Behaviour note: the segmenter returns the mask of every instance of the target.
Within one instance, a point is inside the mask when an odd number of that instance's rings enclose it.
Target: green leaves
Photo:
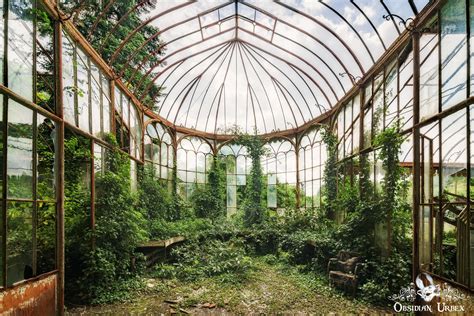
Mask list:
[[[251,258],[246,255],[243,239],[234,238],[225,242],[218,240],[207,240],[203,242],[196,240],[189,241],[185,244],[173,250],[172,255],[176,262],[175,269],[171,270],[169,266],[157,266],[155,273],[159,276],[170,276],[185,280],[191,281],[214,276],[219,276],[232,275],[232,278],[223,278],[224,281],[237,282],[243,281],[249,274],[253,265]]]
[[[214,221],[223,217],[226,215],[226,165],[224,157],[214,156],[210,169],[208,172],[208,183],[205,185],[196,185],[196,186],[190,199],[196,216],[202,218],[208,218]]]
[[[249,227],[263,223],[268,216],[265,204],[265,196],[266,186],[261,165],[261,157],[267,153],[264,147],[264,142],[262,138],[256,135],[237,133],[236,143],[245,147],[247,150],[252,162],[250,172],[247,178],[247,182],[244,200],[242,204],[242,207],[244,215],[244,222],[247,227]]]
[[[335,210],[336,206],[335,204],[338,190],[337,185],[338,174],[337,155],[337,138],[327,125],[322,130],[322,139],[326,146],[327,156],[326,165],[325,163],[324,170],[323,180],[324,186],[323,195],[324,199],[323,200],[326,216],[330,219],[335,219]]]

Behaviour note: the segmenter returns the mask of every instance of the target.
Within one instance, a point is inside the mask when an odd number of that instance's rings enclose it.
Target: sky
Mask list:
[[[393,42],[404,29],[398,17],[395,21],[383,19],[388,10],[404,19],[414,16],[407,0],[385,0],[386,9],[380,0],[333,0],[329,1],[303,0],[270,1],[266,0],[247,0],[239,2],[236,7],[234,1],[200,1],[190,2],[177,10],[169,10],[187,1],[165,0],[143,18],[158,17],[150,23],[162,31],[161,38],[167,45],[162,65],[154,68],[144,67],[164,90],[165,94],[159,101],[159,114],[178,125],[213,133],[224,133],[237,124],[244,131],[251,132],[256,128],[260,134],[297,127],[325,112],[337,103],[353,85],[350,76],[358,77],[364,74]],[[415,1],[419,11],[426,5],[426,1]]]

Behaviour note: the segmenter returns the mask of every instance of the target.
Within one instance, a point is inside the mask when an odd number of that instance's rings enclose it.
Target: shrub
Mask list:
[[[140,259],[132,265],[132,259],[136,246],[147,238],[144,219],[141,212],[135,209],[136,200],[130,189],[130,165],[129,158],[117,149],[117,145],[113,137],[108,137],[108,141],[113,145],[114,149],[107,151],[105,157],[105,169],[102,174],[96,173],[95,227],[90,229],[88,208],[81,209],[90,201],[85,197],[80,172],[73,172],[69,175],[71,181],[67,187],[66,194],[68,194],[66,211],[75,212],[80,215],[68,214],[66,224],[70,224],[70,234],[73,238],[67,246],[68,264],[71,287],[69,291],[74,294],[73,300],[78,300],[82,303],[103,303],[126,297],[131,284],[138,286],[137,282],[133,281],[139,271]]]
[[[153,170],[146,167],[140,180],[140,183],[138,191],[138,207],[146,218],[150,221],[157,219],[174,220],[176,216],[176,214],[173,203],[173,197],[167,185],[160,182],[160,180],[153,177]]]
[[[191,218],[185,220],[169,221],[162,219],[156,219],[149,224],[150,234],[153,239],[157,239],[159,240],[166,239],[177,236],[184,236],[188,238],[191,238],[199,234],[212,228],[212,222],[208,219]]]
[[[227,242],[223,242],[218,240],[211,240],[205,243],[202,243],[196,240],[192,240],[187,242],[183,245],[172,250],[171,255],[173,259],[176,263],[174,264],[175,270],[172,272],[169,265],[160,265],[155,268],[155,275],[168,277],[172,276],[184,280],[192,281],[202,278],[216,276],[223,276],[223,281],[230,281],[234,282],[243,280],[247,277],[252,265],[252,260],[245,253],[243,240],[235,238]],[[224,277],[231,274],[232,278]]]

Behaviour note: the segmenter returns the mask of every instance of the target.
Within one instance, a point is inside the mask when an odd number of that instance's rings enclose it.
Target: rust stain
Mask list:
[[[57,280],[56,273],[45,277],[30,281],[12,288],[0,292],[0,315],[10,316],[29,315],[55,315],[56,311],[56,288]]]

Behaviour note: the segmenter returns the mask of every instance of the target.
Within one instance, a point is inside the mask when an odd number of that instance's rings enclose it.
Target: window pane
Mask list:
[[[36,39],[38,43],[36,46],[36,96],[36,103],[46,109],[52,112],[55,112],[55,90],[54,67],[54,23],[52,19],[48,19],[36,18]],[[40,1],[37,1],[38,11],[37,16],[46,11],[42,7]]]
[[[90,132],[89,121],[89,85],[88,60],[87,56],[78,49],[77,64],[77,86],[78,94],[77,92],[78,103],[77,110],[79,122],[79,127],[86,132]]]
[[[32,198],[32,180],[33,172],[32,167],[33,159],[33,155],[32,151],[33,147],[33,112],[29,109],[11,100],[9,102],[8,117],[9,121],[8,136],[7,172],[8,178],[8,197],[15,198]]]
[[[448,194],[448,199],[454,199],[450,194],[460,195],[466,197],[467,185],[466,173],[467,153],[466,149],[467,145],[466,124],[466,110],[461,110],[443,119],[441,127],[442,127],[442,146],[441,150],[442,156],[442,182],[443,194]]]
[[[111,112],[110,105],[110,100],[104,95],[103,94],[102,103],[103,103],[102,108],[103,126],[103,130],[104,134],[112,132],[111,131],[111,126],[110,119],[111,115],[110,110]]]
[[[37,117],[37,189],[38,199],[43,200],[54,200],[55,194],[55,152],[56,134],[55,123],[43,116],[38,114]]]
[[[75,93],[76,89],[74,81],[75,66],[74,65],[74,46],[65,33],[63,33],[62,40],[62,50],[63,52],[62,57],[63,63],[62,68],[63,90],[64,116],[65,120],[72,124],[76,125],[75,118],[75,112],[74,108],[75,100]]]
[[[8,28],[8,85],[10,89],[29,100],[33,101],[32,96],[33,92],[33,24],[31,18],[32,1],[10,1]]]
[[[466,45],[466,29],[465,0],[453,0],[446,3],[441,10],[441,37],[442,41],[441,46],[442,82],[442,106],[443,110],[450,107],[466,98],[466,85],[467,71],[466,62],[467,58]]]
[[[93,79],[95,76],[99,76],[98,70],[94,64],[92,64],[91,95],[91,103],[92,131],[93,135],[99,137],[101,133],[101,94],[100,83]]]
[[[268,185],[267,197],[268,207],[271,208],[276,208],[277,206],[277,194],[276,185]]]
[[[32,220],[32,203],[9,202],[7,210],[7,285],[11,285],[16,282],[33,277],[33,264],[32,260],[33,254],[33,243]]]
[[[37,252],[37,268],[36,275],[48,272],[54,270],[56,266],[56,204],[52,203],[45,203],[39,202],[37,205],[37,226],[36,230],[37,246],[36,244]]]
[[[437,34],[430,34],[426,35],[423,35],[420,40],[422,49],[421,55],[427,55],[424,51],[432,52],[427,56],[422,56],[423,63],[420,67],[420,114],[421,120],[428,118],[438,112],[438,93],[439,89],[438,84],[438,49]]]

